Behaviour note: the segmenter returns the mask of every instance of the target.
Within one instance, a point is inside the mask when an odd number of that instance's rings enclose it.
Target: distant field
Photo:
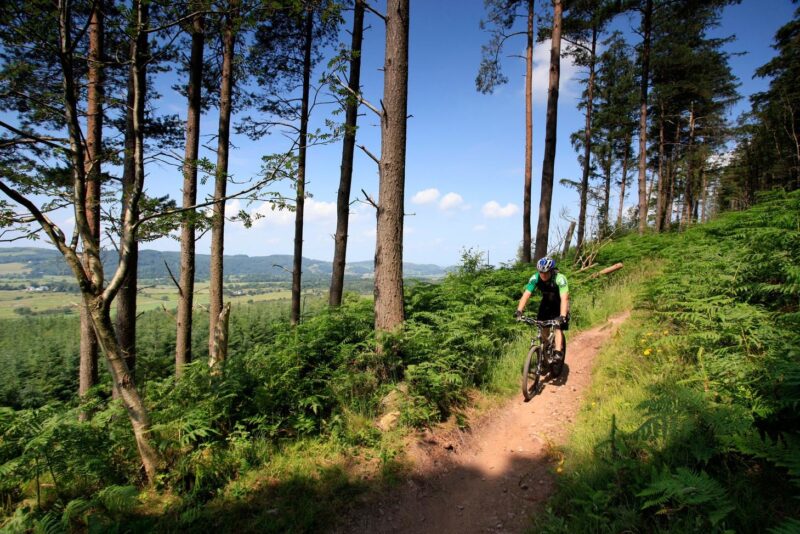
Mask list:
[[[30,269],[26,267],[26,265],[22,263],[0,263],[0,276],[4,275],[13,274],[26,274],[30,272]]]
[[[24,315],[35,315],[52,314],[57,315],[77,314],[81,296],[77,293],[49,292],[31,292],[24,290],[0,290],[0,320],[18,318]],[[251,293],[226,295],[224,301],[236,304],[242,304],[269,301],[290,300],[291,290],[272,284],[267,284],[263,287],[239,286],[235,284],[228,284],[225,289],[232,292]],[[140,286],[137,304],[139,312],[165,308],[170,311],[177,307],[177,291],[173,285],[149,285],[144,281]],[[196,284],[194,306],[207,306],[209,301],[208,282]],[[327,292],[321,288],[304,290],[304,298],[321,296]]]

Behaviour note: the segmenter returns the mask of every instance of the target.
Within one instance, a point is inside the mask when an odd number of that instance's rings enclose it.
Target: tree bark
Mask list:
[[[127,365],[121,348],[117,342],[111,321],[109,306],[102,297],[94,297],[84,294],[84,298],[90,307],[98,338],[108,361],[114,387],[125,407],[132,425],[137,446],[148,481],[153,484],[161,464],[161,459],[157,451],[150,442],[150,418],[143,401],[137,390]]]
[[[556,149],[557,115],[560,75],[560,56],[562,21],[562,0],[554,0],[553,26],[551,35],[552,41],[550,61],[548,100],[547,107],[545,147],[542,174],[541,193],[535,250],[535,260],[547,255],[547,251],[554,176],[554,168]]]
[[[186,142],[183,169],[183,207],[187,208],[196,204],[197,192],[197,163],[199,151],[201,106],[201,90],[203,71],[203,54],[205,38],[205,19],[201,13],[193,18],[191,27],[192,43],[189,70],[189,79],[187,91],[188,99],[188,106],[185,138]],[[179,296],[177,312],[177,321],[175,371],[177,376],[181,376],[184,366],[192,361],[191,345],[193,322],[193,301],[195,270],[195,212],[191,212],[181,223],[181,244],[180,267]]]
[[[675,192],[676,160],[680,145],[680,135],[681,133],[680,118],[678,117],[675,124],[675,135],[672,149],[669,156],[667,169],[668,183],[664,185],[667,190],[666,209],[664,221],[662,221],[662,225],[666,230],[671,226],[672,222],[673,208]]]
[[[148,51],[148,38],[145,32],[137,32],[135,43],[131,43],[131,67],[129,71],[126,114],[125,151],[123,169],[123,180],[122,209],[124,213],[137,186],[137,175],[144,176],[143,154],[138,158],[136,149],[137,135],[143,136],[142,127],[144,123],[144,114],[147,88],[145,63]],[[138,240],[132,239],[127,250],[128,267],[115,300],[117,309],[116,322],[116,335],[118,344],[128,367],[132,379],[135,383],[136,355],[136,330],[138,271]],[[142,20],[146,23],[149,16],[149,4],[145,2],[137,4],[142,14]],[[130,205],[134,221],[139,219],[138,201]],[[115,388],[113,396],[118,397],[118,393]],[[134,62],[139,66],[135,69]],[[134,75],[139,78],[134,81]]]
[[[223,306],[223,268],[224,246],[225,202],[228,174],[229,147],[233,81],[233,60],[235,39],[233,25],[234,14],[238,6],[238,0],[230,0],[229,5],[230,12],[226,14],[223,31],[223,56],[219,106],[218,144],[214,197],[217,201],[213,207],[210,271],[209,353],[212,349],[215,327]]]
[[[624,152],[622,170],[619,206],[617,220],[617,227],[621,229],[623,221],[623,216],[624,202],[627,182],[627,178],[630,155],[630,138],[626,133],[625,143],[626,143]]]
[[[149,417],[136,388],[116,338],[110,317],[110,303],[116,295],[130,265],[129,250],[136,237],[133,206],[139,202],[144,179],[143,166],[135,165],[135,184],[123,213],[120,263],[108,285],[104,287],[103,273],[98,244],[91,239],[86,210],[86,179],[80,127],[77,110],[77,90],[73,66],[73,49],[69,10],[65,1],[58,4],[59,12],[59,58],[62,68],[65,120],[70,141],[73,182],[73,201],[76,225],[90,258],[90,271],[84,270],[77,255],[64,241],[64,235],[39,213],[38,220],[69,265],[77,280],[86,306],[91,316],[99,343],[106,356],[114,385],[129,416],[137,445],[148,480],[153,483],[160,464],[160,457],[149,441]],[[135,138],[134,157],[137,162],[143,161],[143,147],[142,124],[138,119],[143,113],[143,89],[140,72],[145,67],[140,55],[137,38],[133,56],[134,110],[134,124]],[[134,0],[136,36],[144,32],[146,13],[142,8],[143,0]],[[26,205],[33,214],[38,210],[28,201]]]
[[[701,167],[700,171],[701,179],[702,208],[700,217],[699,222],[704,223],[707,221],[707,216],[708,212],[707,208],[708,194],[708,190],[707,175],[704,168]]]
[[[604,238],[609,234],[610,228],[610,203],[611,183],[613,159],[613,148],[614,142],[613,138],[609,138],[609,148],[606,162],[604,164],[604,190],[603,205],[602,209],[603,213],[603,219],[601,222],[601,237]]]
[[[651,23],[653,7],[653,0],[646,0],[645,10],[643,14],[642,30],[643,36],[640,105],[639,150],[639,234],[643,234],[647,226],[647,181],[646,177],[647,163],[647,116],[648,98],[649,64],[651,33]]]
[[[375,259],[375,281],[374,294],[375,328],[377,332],[390,332],[401,328],[404,320],[403,293],[403,233],[408,76],[409,8],[409,0],[387,0],[386,39],[384,74],[384,109],[381,119],[381,146],[379,200],[377,212],[377,229]]]
[[[685,182],[684,187],[684,212],[681,227],[683,228],[688,227],[691,223],[694,203],[693,178],[693,170],[692,160],[694,156],[693,151],[695,124],[694,103],[692,103],[690,108],[689,125],[689,139],[687,147],[686,156],[687,165]]]
[[[214,341],[209,356],[208,363],[209,367],[213,369],[212,373],[220,373],[218,365],[227,359],[228,351],[229,320],[231,307],[229,302],[225,304],[216,324],[213,336]]]
[[[660,107],[659,124],[659,152],[658,175],[658,181],[657,196],[655,218],[655,228],[656,232],[663,232],[663,225],[665,202],[665,198],[664,175],[663,171],[664,167],[664,110],[663,103]]]
[[[532,248],[531,238],[532,169],[533,119],[533,111],[532,96],[534,17],[534,0],[528,0],[528,7],[526,61],[525,96],[525,116],[526,130],[525,153],[525,172],[523,210],[523,232],[521,261],[527,264],[531,263],[531,252]]]
[[[567,231],[566,236],[564,241],[564,245],[562,253],[562,258],[566,258],[567,254],[568,254],[569,248],[576,225],[576,221],[571,221]]]
[[[340,182],[337,200],[337,222],[331,284],[329,294],[329,305],[334,308],[341,305],[343,296],[349,221],[349,211],[358,110],[358,99],[352,94],[348,96],[346,108],[345,131],[343,142]],[[363,38],[363,28],[365,8],[364,4],[365,0],[354,0],[354,14],[351,47],[350,69],[348,87],[352,93],[360,94],[361,49]]]
[[[89,35],[87,105],[87,122],[85,172],[87,182],[85,211],[91,239],[97,242],[99,249],[100,228],[101,164],[104,90],[103,69],[103,40],[104,36],[103,21],[103,1],[99,0],[94,5],[88,30]],[[81,306],[80,346],[79,396],[83,398],[98,381],[98,345],[90,315],[86,306]],[[91,256],[85,253],[83,259],[84,269],[90,269]],[[80,419],[85,420],[89,415],[81,412]]]
[[[584,158],[581,183],[580,196],[580,203],[578,221],[577,246],[577,254],[579,255],[583,246],[585,231],[587,204],[591,158],[592,139],[591,134],[594,89],[595,81],[596,48],[597,38],[597,25],[593,23],[592,30],[591,55],[589,67],[589,75],[587,89],[587,104],[585,121],[584,142]]]
[[[305,182],[308,133],[311,61],[313,33],[313,21],[314,13],[313,8],[309,6],[306,13],[304,28],[305,39],[304,44],[303,79],[299,138],[298,172],[296,186],[296,200],[294,246],[290,323],[293,327],[299,324],[301,312],[303,228],[304,223]]]

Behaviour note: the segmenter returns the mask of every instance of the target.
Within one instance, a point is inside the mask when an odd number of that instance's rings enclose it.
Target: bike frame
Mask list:
[[[542,346],[543,353],[550,353],[556,345],[554,344],[556,327],[561,325],[558,320],[552,320],[542,321],[522,316],[519,320],[536,327],[537,327],[537,335],[531,339],[530,347],[533,347],[538,344]],[[549,329],[548,335],[546,337],[542,334],[545,328]]]

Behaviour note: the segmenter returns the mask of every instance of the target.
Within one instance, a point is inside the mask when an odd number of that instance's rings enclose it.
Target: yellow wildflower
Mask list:
[[[644,356],[648,356],[652,353],[652,349],[648,348],[644,350],[643,353]]]

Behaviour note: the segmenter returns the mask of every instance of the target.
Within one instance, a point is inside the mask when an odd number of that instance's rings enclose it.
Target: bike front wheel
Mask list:
[[[522,378],[522,390],[525,401],[529,401],[534,396],[538,388],[541,372],[541,360],[542,354],[540,346],[535,346],[530,349],[524,362]]]

